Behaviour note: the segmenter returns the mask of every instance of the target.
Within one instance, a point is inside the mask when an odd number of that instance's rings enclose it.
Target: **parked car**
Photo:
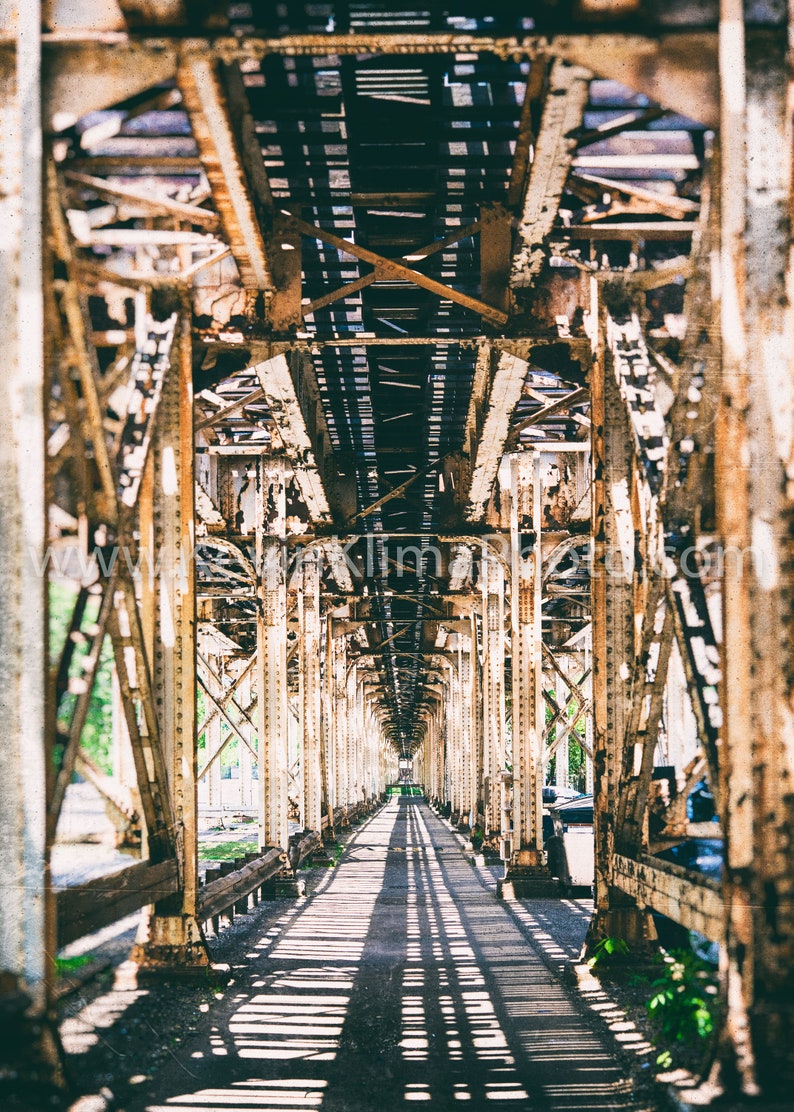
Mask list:
[[[567,892],[578,887],[593,890],[594,872],[593,795],[580,795],[550,808],[550,824],[544,824],[545,847],[551,872],[558,877]],[[545,837],[547,828],[551,833]]]
[[[542,788],[544,806],[552,806],[579,797],[584,794],[573,788],[561,787],[547,785]]]
[[[593,795],[583,795],[550,808],[543,821],[544,845],[552,873],[558,877],[566,890],[584,887],[592,889],[594,877]],[[720,880],[723,868],[723,843],[717,838],[695,838],[683,841],[657,855],[662,860],[670,861],[687,869]],[[654,911],[653,916],[660,943],[666,950],[689,949],[707,963],[716,965],[719,957],[719,946],[696,931],[691,930]],[[702,816],[708,807],[704,807],[698,813]]]

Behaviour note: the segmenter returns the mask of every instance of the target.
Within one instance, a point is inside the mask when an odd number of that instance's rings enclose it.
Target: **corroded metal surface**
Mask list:
[[[680,11],[674,35],[664,5],[621,5],[614,24],[591,5],[564,28],[554,3],[531,26],[499,11],[492,27],[422,23],[384,30],[373,7],[339,5],[340,26],[319,27],[309,5],[291,5],[278,26],[238,6],[106,1],[102,6],[46,4],[43,38],[2,3],[5,246],[1,287],[9,330],[6,565],[15,567],[26,542],[43,558],[41,286],[47,287],[50,424],[46,458],[53,581],[72,584],[74,602],[47,699],[43,639],[25,630],[20,598],[44,607],[41,576],[9,576],[5,696],[13,730],[38,768],[52,749],[47,838],[13,790],[4,817],[8,862],[30,875],[35,910],[13,896],[1,964],[43,1004],[47,856],[80,743],[105,640],[113,644],[117,735],[130,735],[129,822],[144,820],[150,861],[179,884],[152,922],[154,960],[204,960],[196,908],[194,779],[213,797],[236,744],[241,796],[258,788],[261,844],[287,847],[290,815],[319,831],[380,794],[402,765],[464,828],[482,826],[504,850],[542,862],[541,790],[554,764],[556,784],[595,788],[596,913],[591,939],[621,930],[646,943],[648,907],[725,942],[727,1020],[719,1054],[750,1093],[792,1073],[784,1030],[792,956],[789,528],[791,421],[789,271],[788,47],[782,6],[756,4],[750,26],[741,4],[724,4],[718,88],[716,4]],[[723,885],[662,865],[655,851],[704,833],[686,810],[701,777],[717,802],[726,858]],[[54,135],[46,178],[48,257],[41,282],[37,160],[22,161],[19,126],[35,155],[42,85],[44,129]],[[722,121],[720,188],[705,187],[710,126]],[[205,715],[196,722],[193,650],[197,632]],[[194,741],[207,738],[200,771]],[[712,566],[730,548],[739,561]],[[182,551],[190,568],[171,576]]]

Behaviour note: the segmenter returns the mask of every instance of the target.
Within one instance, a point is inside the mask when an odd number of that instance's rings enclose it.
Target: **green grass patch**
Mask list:
[[[226,841],[228,842],[198,843],[198,861],[232,861],[247,854],[256,852],[258,848],[258,841]]]
[[[92,959],[90,955],[78,955],[70,958],[55,957],[55,971],[57,976],[66,976],[77,971],[90,963]]]

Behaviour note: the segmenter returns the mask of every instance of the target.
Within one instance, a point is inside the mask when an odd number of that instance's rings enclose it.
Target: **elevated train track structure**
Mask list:
[[[134,957],[150,969],[207,966],[206,922],[274,876],[290,876],[290,821],[307,848],[376,804],[405,768],[462,832],[478,831],[505,863],[505,882],[524,895],[557,890],[543,847],[542,787],[549,783],[594,792],[595,910],[588,941],[615,935],[651,947],[654,910],[720,944],[724,1015],[718,1054],[724,1086],[773,1099],[794,1081],[790,1039],[794,938],[791,519],[794,404],[791,333],[791,76],[786,5],[585,0],[518,5],[356,3],[0,0],[0,301],[5,322],[0,555],[0,698],[6,731],[0,751],[0,1004],[26,1034],[21,1068],[58,1070],[50,956],[67,941],[149,906],[149,931]],[[74,772],[98,786],[139,859],[106,882],[54,888],[49,863]],[[200,801],[212,808],[230,751],[236,751],[243,805],[258,815],[259,854],[202,886],[196,861]],[[705,832],[687,812],[687,796],[703,781],[716,802],[708,833],[724,841],[720,881],[668,863],[658,854]],[[103,658],[113,673],[114,774],[98,769],[82,746],[92,693]],[[66,629],[47,634],[52,592],[69,601]]]

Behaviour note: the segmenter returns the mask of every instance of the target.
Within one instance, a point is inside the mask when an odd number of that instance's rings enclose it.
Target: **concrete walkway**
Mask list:
[[[340,866],[324,878],[318,890],[251,949],[249,968],[231,989],[227,1013],[207,1015],[213,1028],[184,1051],[183,1063],[159,1073],[129,1112],[172,1110],[322,1110],[326,1112],[379,1112],[406,1107],[406,1102],[429,1102],[433,1109],[509,1107],[554,1110],[638,1109],[630,1085],[604,1037],[528,941],[512,915],[463,856],[458,840],[427,806],[409,798],[394,798],[352,837]]]

